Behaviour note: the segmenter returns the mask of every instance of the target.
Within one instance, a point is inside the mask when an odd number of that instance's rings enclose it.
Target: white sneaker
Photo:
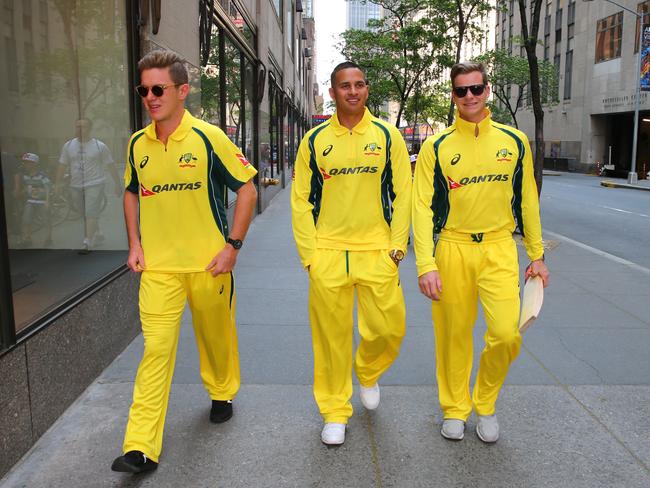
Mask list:
[[[324,444],[331,445],[340,445],[344,443],[345,437],[346,425],[341,423],[325,423],[321,435],[321,439]]]
[[[459,419],[444,419],[441,429],[441,435],[445,438],[450,440],[454,440],[458,441],[464,439],[465,422]]]
[[[360,386],[360,398],[363,405],[367,410],[375,410],[378,406],[380,402],[380,390],[377,382],[372,387],[366,387]]]
[[[494,443],[498,440],[499,436],[499,425],[497,419],[496,414],[488,416],[478,416],[478,422],[476,428],[476,432],[480,440],[486,443]]]

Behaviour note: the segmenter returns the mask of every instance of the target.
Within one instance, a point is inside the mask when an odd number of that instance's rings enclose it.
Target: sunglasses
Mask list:
[[[150,89],[152,93],[155,97],[161,97],[166,89],[173,86],[175,87],[181,84],[172,84],[170,85],[154,85],[149,87],[142,85],[136,86],[135,89],[138,95],[143,98],[147,97]]]
[[[484,84],[479,84],[477,85],[465,86],[459,87],[455,87],[453,90],[454,94],[459,98],[463,98],[467,95],[468,89],[474,96],[478,96],[484,93],[486,85]]]

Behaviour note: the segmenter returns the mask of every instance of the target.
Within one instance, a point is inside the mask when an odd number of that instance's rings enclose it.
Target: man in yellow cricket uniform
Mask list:
[[[142,272],[139,300],[140,314],[144,339],[144,354],[138,370],[123,448],[125,454],[114,461],[113,470],[137,473],[155,469],[161,452],[164,425],[174,367],[181,319],[187,301],[190,306],[199,355],[201,376],[212,402],[210,419],[217,424],[232,417],[232,401],[241,385],[235,322],[235,294],[232,270],[252,215],[257,193],[251,180],[257,172],[236,147],[219,128],[195,118],[183,108],[189,87],[187,73],[181,58],[169,51],[152,51],[138,63],[142,84],[136,88],[152,118],[152,123],[132,136],[128,148],[125,176],[125,215],[130,246],[128,264],[133,271]],[[224,207],[226,187],[238,193],[233,228],[229,229]]]
[[[404,141],[395,127],[372,116],[365,106],[369,88],[364,74],[357,64],[346,62],[337,66],[332,74],[330,94],[336,103],[336,111],[331,119],[308,132],[301,143],[295,166],[295,177],[292,189],[292,218],[294,235],[302,264],[308,270],[310,281],[309,308],[314,354],[314,395],[325,423],[321,438],[324,443],[335,445],[344,443],[346,425],[351,414],[353,314],[354,292],[358,294],[358,326],[361,339],[353,362],[361,388],[361,401],[367,409],[377,408],[379,401],[378,379],[396,359],[405,331],[405,308],[397,267],[406,252],[410,217],[411,179],[409,156]]]
[[[520,306],[517,250],[512,234],[518,224],[531,263],[525,276],[540,275],[546,287],[548,271],[544,263],[538,196],[534,178],[532,154],[526,136],[518,130],[492,121],[485,102],[490,92],[485,71],[481,64],[459,63],[452,68],[452,97],[457,107],[456,121],[453,125],[426,140],[417,160],[414,184],[413,214],[416,260],[421,292],[432,299],[432,313],[436,342],[437,378],[440,404],[444,417],[441,434],[448,439],[459,440],[464,437],[465,423],[474,408],[478,416],[477,434],[484,442],[496,442],[500,433],[495,411],[497,397],[511,364],[519,353],[521,342],[518,324]],[[477,304],[480,297],[487,325],[486,346],[482,353],[475,386],[471,398],[469,387],[473,355],[473,327],[477,317]]]

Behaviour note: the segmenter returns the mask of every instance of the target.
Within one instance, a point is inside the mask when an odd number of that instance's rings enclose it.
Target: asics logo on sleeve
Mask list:
[[[330,144],[324,149],[322,154],[323,156],[327,156],[332,150],[333,149],[333,145]]]
[[[461,159],[461,155],[460,154],[456,154],[453,158],[450,163],[452,166],[457,164],[460,160]]]
[[[140,161],[139,166],[142,170],[145,167],[148,162],[149,158],[149,156],[144,156],[144,158]]]

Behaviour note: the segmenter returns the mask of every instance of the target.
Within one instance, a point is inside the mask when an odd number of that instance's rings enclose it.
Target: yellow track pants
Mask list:
[[[229,400],[235,397],[240,385],[239,357],[235,324],[235,308],[236,302],[232,274],[223,274],[213,278],[209,272],[171,274],[144,271],[141,278],[139,297],[140,315],[144,340],[144,353],[136,376],[132,403],[122,451],[140,450],[157,463],[161,451],[164,426],[175,362],[181,319],[187,300],[190,307],[199,355],[201,377],[211,399],[218,400]]]
[[[478,415],[492,415],[495,411],[495,406],[499,391],[507,375],[510,364],[517,358],[521,344],[521,336],[518,329],[520,301],[519,296],[519,272],[516,245],[510,232],[498,232],[482,234],[464,234],[443,230],[435,251],[435,255],[442,283],[441,301],[433,301],[432,314],[436,343],[436,369],[440,404],[445,418],[466,420],[470,416],[473,406]],[[473,356],[473,330],[476,319],[479,297],[483,308],[487,326],[484,339],[486,344],[481,356],[475,385],[471,398],[469,387]]]
[[[401,343],[405,333],[405,306],[397,268],[386,251],[350,251],[317,249],[309,271],[310,278],[309,309],[314,356],[314,395],[324,422],[346,423],[353,412],[350,400],[352,393],[353,308],[355,289],[358,297],[358,328],[361,339],[355,354],[354,365],[359,382],[364,386],[373,386],[398,356]]]

